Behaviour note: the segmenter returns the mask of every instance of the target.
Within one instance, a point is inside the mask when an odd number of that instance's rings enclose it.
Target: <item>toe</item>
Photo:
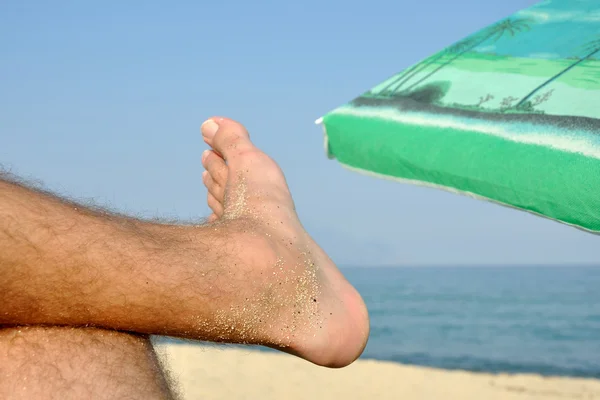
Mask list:
[[[208,205],[215,215],[220,218],[223,214],[223,209],[224,211],[222,204],[209,192],[207,196],[207,201]]]
[[[224,160],[217,154],[213,150],[208,150],[203,153],[202,158],[202,164],[208,172],[215,183],[223,187],[225,186],[227,179],[228,173],[228,169],[226,164]]]
[[[226,160],[242,152],[255,149],[249,138],[249,135],[244,126],[237,122],[226,118],[211,118],[202,124],[201,130],[205,142],[211,146],[216,151]]]
[[[208,192],[214,196],[217,201],[223,204],[224,198],[224,187],[219,184],[213,179],[211,175],[208,171],[204,171],[202,175],[202,179],[204,184],[208,190]]]
[[[217,215],[213,213],[214,214],[212,214],[207,218],[207,222],[210,223],[217,221],[219,217],[217,217]]]

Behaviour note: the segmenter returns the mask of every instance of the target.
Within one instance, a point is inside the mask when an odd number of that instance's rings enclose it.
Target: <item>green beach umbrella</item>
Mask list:
[[[600,232],[600,2],[580,0],[546,0],[483,29],[395,75],[348,103],[328,113],[317,121],[324,128],[326,153],[349,169],[375,176],[447,190],[523,210],[592,232]]]

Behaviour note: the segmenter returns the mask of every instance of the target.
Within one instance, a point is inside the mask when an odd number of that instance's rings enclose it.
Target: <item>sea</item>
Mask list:
[[[362,295],[368,307],[371,321],[371,334],[362,358],[388,361],[453,370],[496,373],[533,373],[548,376],[563,376],[600,378],[600,267],[582,266],[528,266],[516,267],[463,266],[459,267],[368,267],[342,268],[343,273]]]
[[[534,373],[544,375],[589,377],[600,378],[600,268],[576,266],[547,267],[536,266],[512,267],[452,267],[350,268],[342,270],[363,296],[369,310],[371,321],[371,337],[362,358],[393,361],[402,363],[450,369],[497,373]]]

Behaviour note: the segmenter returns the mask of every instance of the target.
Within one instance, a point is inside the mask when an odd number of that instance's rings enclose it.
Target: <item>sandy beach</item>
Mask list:
[[[345,369],[334,370],[318,367],[300,359],[285,354],[265,353],[250,349],[229,348],[224,346],[200,346],[188,344],[162,344],[157,346],[157,350],[178,384],[181,397],[186,400],[197,399],[215,400],[220,399],[276,399],[280,400],[309,399],[370,399],[436,400],[443,399],[480,400],[575,399],[600,399],[600,380],[556,377],[543,377],[535,375],[498,375],[442,370],[361,359]]]

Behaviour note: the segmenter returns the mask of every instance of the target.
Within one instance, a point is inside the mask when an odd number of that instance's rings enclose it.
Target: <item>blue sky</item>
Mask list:
[[[339,264],[500,264],[597,262],[600,238],[520,212],[442,192],[373,179],[348,172],[324,156],[321,132],[314,120],[404,68],[479,29],[534,3],[530,1],[433,0],[416,2],[392,0],[351,1],[202,1],[56,2],[15,0],[0,2],[0,161],[5,168],[26,178],[37,179],[58,193],[137,215],[187,219],[208,215],[202,183],[200,155],[205,148],[198,131],[202,120],[216,113],[245,122],[255,142],[282,164],[305,226]]]

